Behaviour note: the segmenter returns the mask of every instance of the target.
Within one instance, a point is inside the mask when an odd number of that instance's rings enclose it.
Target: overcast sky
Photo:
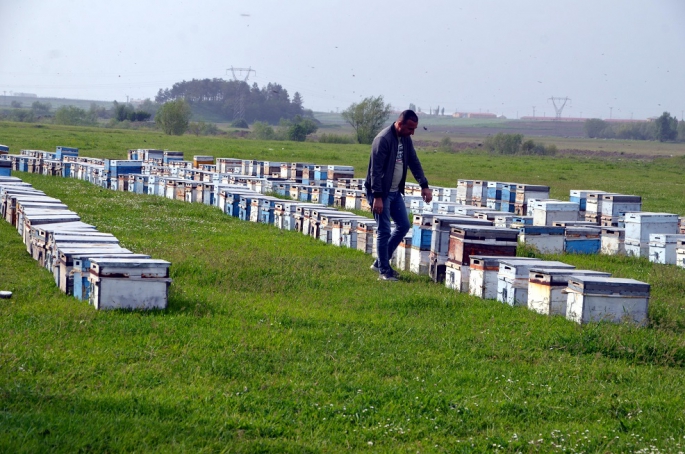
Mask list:
[[[104,100],[154,97],[159,88],[170,88],[175,82],[196,78],[233,77],[226,69],[252,67],[248,83],[280,82],[291,95],[297,90],[303,95],[305,107],[320,111],[341,110],[365,97],[381,95],[396,108],[406,108],[411,102],[426,111],[439,105],[449,111],[491,112],[513,118],[526,115],[555,115],[550,97],[571,97],[562,116],[612,118],[644,118],[668,111],[679,118],[685,107],[685,0],[471,0],[467,1],[303,0],[195,0],[191,1],[99,0],[0,0],[0,93],[27,92],[41,96]]]

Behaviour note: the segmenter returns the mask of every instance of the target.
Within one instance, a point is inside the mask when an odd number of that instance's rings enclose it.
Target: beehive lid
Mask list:
[[[650,284],[632,279],[591,276],[575,276],[568,282],[568,289],[585,294],[619,295],[630,296],[649,296],[650,290]]]
[[[588,276],[611,277],[611,273],[592,270],[585,270],[550,268],[534,267],[529,270],[529,281],[546,285],[561,285],[566,286],[569,280],[576,276]]]
[[[500,263],[500,269],[499,274],[504,277],[509,278],[521,278],[523,277],[528,278],[530,269],[537,267],[537,268],[550,269],[554,268],[559,269],[565,269],[570,270],[575,269],[575,266],[558,261],[545,261],[543,260],[534,262],[530,261],[502,260]]]
[[[536,261],[540,262],[542,260],[528,257],[496,256],[472,255],[470,257],[471,263],[471,267],[478,269],[482,269],[496,267],[498,268],[501,261],[505,260],[509,262],[528,261]]]
[[[516,241],[518,234],[517,230],[503,227],[485,226],[474,225],[452,224],[451,227],[451,236],[454,236],[465,239],[495,239],[503,241]]]

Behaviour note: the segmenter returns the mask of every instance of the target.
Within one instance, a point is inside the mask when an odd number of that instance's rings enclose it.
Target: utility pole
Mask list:
[[[532,106],[533,110],[533,119],[535,119],[535,112],[536,106]]]
[[[236,68],[232,67],[226,70],[232,72],[234,82],[237,82],[236,89],[236,101],[234,107],[234,120],[244,120],[245,113],[244,102],[244,92],[242,89],[242,82],[247,83],[251,73],[255,73],[257,72],[250,67],[246,68]],[[241,79],[238,77],[245,73],[244,77]]]
[[[613,107],[610,107],[610,115],[609,119],[612,119],[612,115]]]
[[[564,108],[564,107],[568,101],[571,101],[571,99],[567,97],[562,98],[558,97],[550,97],[547,101],[552,101],[556,114],[556,118],[557,120],[561,119],[562,112]],[[561,103],[558,107],[557,102]]]

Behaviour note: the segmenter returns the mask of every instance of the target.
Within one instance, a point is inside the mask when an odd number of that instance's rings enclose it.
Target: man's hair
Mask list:
[[[401,124],[408,120],[413,121],[418,123],[419,120],[417,114],[412,110],[405,110],[399,114],[398,120]]]

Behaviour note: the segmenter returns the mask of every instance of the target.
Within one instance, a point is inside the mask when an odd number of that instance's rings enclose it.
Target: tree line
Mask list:
[[[671,116],[669,112],[664,112],[661,116],[652,121],[646,122],[622,123],[613,123],[598,119],[589,119],[585,121],[584,126],[585,134],[590,138],[617,139],[642,140],[658,140],[662,142],[674,141],[685,142],[685,121],[680,121],[676,118]]]
[[[249,124],[258,121],[274,125],[279,123],[283,119],[293,119],[297,116],[313,117],[311,110],[304,109],[302,96],[296,91],[291,99],[287,90],[278,83],[269,83],[261,88],[254,82],[251,87],[245,81],[226,80],[218,78],[176,82],[170,89],[159,89],[155,101],[160,104],[181,99],[189,103],[194,112],[209,114],[218,120],[229,121],[236,120],[235,113],[242,99],[244,111],[244,118]]]

